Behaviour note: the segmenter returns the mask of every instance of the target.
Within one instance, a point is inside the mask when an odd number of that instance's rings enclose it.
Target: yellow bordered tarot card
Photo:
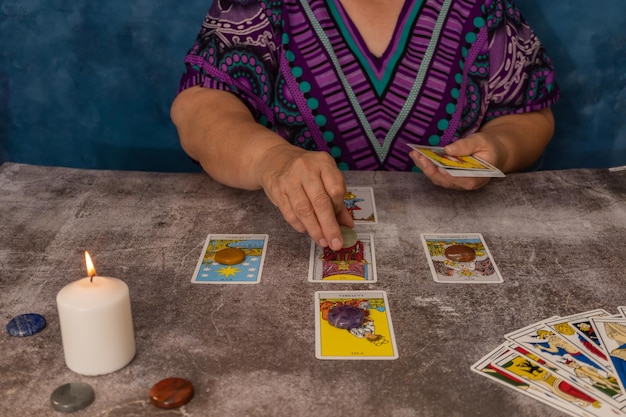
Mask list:
[[[475,156],[452,156],[445,153],[442,147],[426,146],[411,144],[407,144],[413,149],[425,156],[437,166],[444,168],[450,175],[461,177],[504,177],[505,175],[498,168]]]
[[[317,359],[334,360],[390,360],[398,358],[398,353],[386,291],[319,291],[315,293],[315,301],[316,355]]]

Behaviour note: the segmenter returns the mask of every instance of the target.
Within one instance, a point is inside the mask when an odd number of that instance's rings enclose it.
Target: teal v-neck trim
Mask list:
[[[412,31],[413,25],[422,6],[424,0],[417,0],[413,5],[397,39],[396,40],[397,26],[389,44],[386,50],[392,49],[393,53],[383,65],[384,69],[378,76],[374,70],[372,64],[372,60],[365,55],[367,52],[362,50],[350,32],[347,26],[349,22],[345,22],[334,0],[327,0],[328,8],[335,21],[344,40],[366,73],[378,96],[382,96],[390,81],[397,64],[405,49],[408,38]],[[403,24],[400,20],[395,25]],[[401,13],[399,19],[403,18]]]
[[[408,96],[397,117],[387,133],[382,144],[378,140],[360,104],[356,95],[343,71],[329,39],[316,17],[307,0],[300,0],[301,5],[315,32],[323,46],[336,71],[337,75],[354,110],[364,130],[380,161],[383,162],[386,158],[394,138],[415,105],[425,79],[427,70],[434,56],[444,23],[450,9],[453,0],[444,0],[431,37],[414,82]]]

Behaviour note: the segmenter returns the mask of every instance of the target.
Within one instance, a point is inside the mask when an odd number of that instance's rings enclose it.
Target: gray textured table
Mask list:
[[[375,234],[378,282],[369,284],[318,284],[307,282],[310,239],[291,230],[261,192],[245,192],[218,185],[202,174],[171,174],[77,170],[6,163],[0,167],[0,312],[5,324],[17,314],[33,312],[46,316],[49,325],[40,333],[26,338],[10,337],[4,330],[0,340],[0,416],[57,416],[48,403],[53,389],[72,380],[90,383],[96,391],[96,402],[76,416],[347,416],[351,415],[408,416],[557,416],[561,413],[469,371],[472,364],[502,342],[504,334],[553,315],[566,315],[600,307],[616,313],[616,306],[626,305],[626,210],[626,170],[576,170],[508,175],[477,192],[455,192],[436,188],[418,173],[347,172],[349,186],[373,186],[380,223],[359,228]],[[55,300],[57,292],[65,285],[86,275],[82,250],[90,250],[100,275],[116,276],[130,286],[137,348],[136,358],[126,368],[112,374],[96,377],[76,375],[65,366]],[[396,361],[322,361],[314,358],[314,291],[341,288],[387,290],[400,356]],[[432,280],[418,235],[424,232],[480,232],[484,236],[504,278],[503,284],[477,285],[438,284]],[[190,281],[207,233],[268,233],[269,245],[261,283],[254,285],[192,285]],[[149,403],[148,392],[153,384],[172,375],[192,380],[197,394],[183,410],[158,410]]]

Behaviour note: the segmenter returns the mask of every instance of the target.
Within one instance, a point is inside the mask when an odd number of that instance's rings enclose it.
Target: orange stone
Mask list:
[[[216,252],[214,257],[215,261],[221,264],[228,265],[233,265],[241,263],[245,260],[246,255],[244,251],[239,248],[227,247]]]
[[[445,248],[444,256],[449,259],[456,262],[470,262],[474,260],[476,255],[474,249],[468,246],[464,245],[453,245]]]
[[[154,385],[151,389],[149,394],[151,403],[157,407],[165,409],[171,409],[180,407],[188,403],[194,397],[194,389],[192,383],[185,379],[172,377],[162,380]]]

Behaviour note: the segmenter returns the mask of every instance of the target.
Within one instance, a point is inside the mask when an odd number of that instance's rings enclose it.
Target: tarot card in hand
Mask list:
[[[322,248],[312,241],[311,245],[309,265],[309,275],[308,280],[311,282],[321,282],[326,281],[338,283],[377,282],[377,273],[374,251],[373,234],[357,234],[357,243],[353,246],[336,251],[334,251],[329,248]]]
[[[253,284],[260,282],[267,246],[268,234],[252,234],[248,235],[242,234],[209,234],[206,240],[191,281],[195,283],[212,284]],[[234,256],[226,257],[225,253],[234,253]]]
[[[384,291],[320,291],[315,293],[315,337],[316,355],[317,359],[352,360],[383,360],[398,359],[398,354],[387,296]]]
[[[445,153],[442,147],[426,146],[409,144],[410,147],[425,156],[437,166],[443,168],[451,175],[461,177],[504,177],[505,175],[498,168],[475,156],[452,156]]]
[[[467,234],[421,234],[422,242],[433,278],[436,282],[445,283],[499,283],[504,281],[495,263],[481,234],[477,233]]]
[[[378,220],[374,198],[373,189],[370,187],[348,187],[344,197],[344,202],[356,225],[357,224],[374,224],[378,222]]]

